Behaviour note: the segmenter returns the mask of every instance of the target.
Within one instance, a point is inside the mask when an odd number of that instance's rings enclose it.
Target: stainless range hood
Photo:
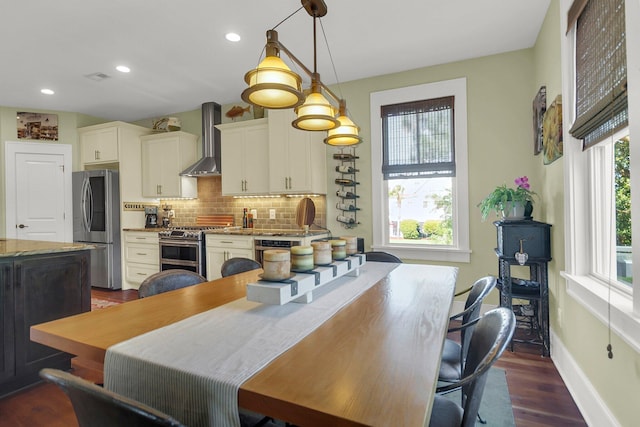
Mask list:
[[[193,176],[191,177],[221,175],[221,154],[220,131],[214,126],[221,123],[221,106],[214,102],[202,103],[202,149],[203,155],[201,159],[180,173],[181,176]]]

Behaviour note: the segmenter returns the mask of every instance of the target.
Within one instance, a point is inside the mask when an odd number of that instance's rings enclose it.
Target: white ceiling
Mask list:
[[[299,0],[66,0],[59,2],[48,0],[11,0],[0,9],[0,106],[79,112],[112,120],[132,121],[196,109],[204,102],[215,101],[221,104],[238,102],[245,87],[244,74],[259,63],[265,42],[265,32],[302,6]],[[327,52],[331,53],[340,82],[531,47],[535,41],[551,0],[325,0],[329,13],[318,24],[318,70],[327,85],[337,81]],[[278,27],[280,41],[312,70],[313,66],[312,46],[313,20],[303,9]],[[232,30],[243,36],[239,43],[228,42],[223,36]],[[84,76],[98,72],[106,74],[109,78],[96,83]],[[124,63],[133,70],[127,74],[118,73],[114,67]],[[54,96],[42,95],[39,90],[45,87],[55,90]],[[324,27],[328,49],[322,31]]]

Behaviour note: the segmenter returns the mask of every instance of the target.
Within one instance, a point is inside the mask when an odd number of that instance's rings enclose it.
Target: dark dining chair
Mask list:
[[[134,400],[125,397],[105,389],[70,373],[55,369],[46,368],[41,370],[39,374],[43,379],[60,387],[68,396],[71,402],[80,427],[105,427],[120,426],[143,427],[165,426],[180,427],[184,426],[182,423],[166,414]]]
[[[206,278],[199,274],[188,270],[172,269],[156,273],[148,277],[143,281],[138,290],[138,297],[141,298],[147,297],[174,290],[194,285],[200,283],[205,282]]]
[[[462,406],[443,395],[436,395],[434,399],[429,427],[471,427],[476,425],[476,421],[489,370],[492,366],[501,356],[511,340],[515,329],[515,316],[512,311],[504,307],[499,307],[488,312],[478,321],[471,337],[467,359],[461,380],[438,388],[436,392],[441,393],[461,388],[462,396]]]
[[[462,312],[452,315],[449,320],[454,321],[461,318],[462,324],[459,326],[450,327],[448,332],[460,332],[460,342],[447,338],[444,343],[438,381],[456,381],[461,378],[471,339],[473,332],[480,315],[481,306],[484,299],[496,286],[497,282],[496,277],[490,276],[486,276],[477,280],[471,287],[465,302],[465,308]]]
[[[238,257],[234,257],[227,260],[222,264],[221,269],[221,273],[222,277],[226,277],[232,275],[244,272],[262,268],[261,264],[254,260],[248,258]]]
[[[378,251],[372,251],[368,252],[365,252],[366,258],[367,261],[378,262],[402,263],[401,259],[394,255],[386,252]]]

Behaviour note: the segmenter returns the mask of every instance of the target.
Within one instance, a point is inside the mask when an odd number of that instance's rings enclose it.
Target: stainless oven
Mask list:
[[[199,229],[172,229],[160,231],[159,236],[160,271],[172,269],[182,269],[192,271],[206,277],[205,247],[204,246],[203,231]]]

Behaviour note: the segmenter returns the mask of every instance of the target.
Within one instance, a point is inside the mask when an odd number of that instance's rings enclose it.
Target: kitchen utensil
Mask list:
[[[306,197],[301,199],[297,207],[296,212],[296,223],[300,228],[304,228],[309,226],[313,224],[315,217],[315,205],[312,199]]]

